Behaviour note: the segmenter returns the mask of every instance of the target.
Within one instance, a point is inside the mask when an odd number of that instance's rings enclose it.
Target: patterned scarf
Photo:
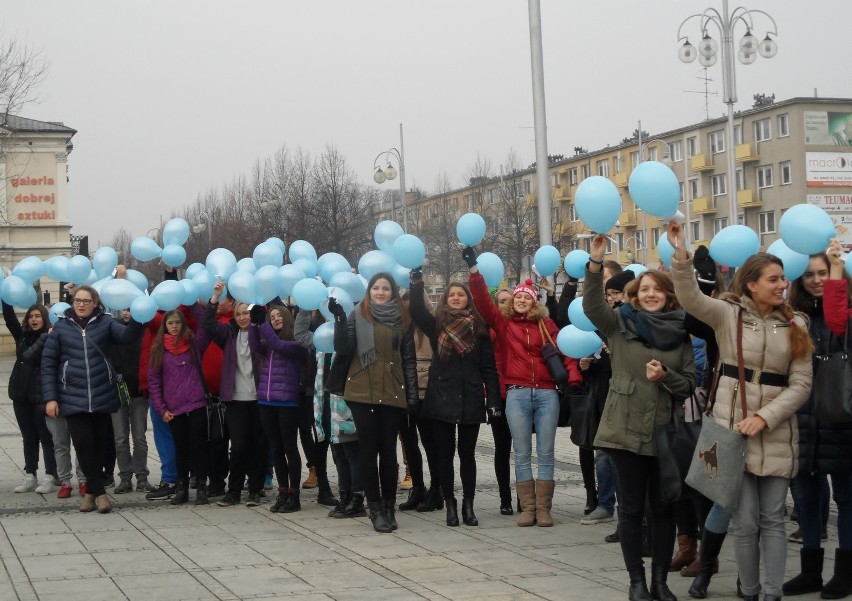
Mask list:
[[[439,358],[442,365],[447,365],[453,350],[463,357],[472,350],[474,343],[475,318],[469,309],[449,311],[448,315],[453,319],[443,327],[438,336],[437,341]]]

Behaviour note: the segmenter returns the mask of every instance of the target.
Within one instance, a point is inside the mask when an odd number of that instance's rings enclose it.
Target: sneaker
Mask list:
[[[60,488],[57,494],[57,498],[63,499],[70,498],[73,492],[72,486],[68,483],[63,483]]]
[[[87,484],[84,482],[79,484],[78,489],[80,496],[85,497],[87,493]]]
[[[139,492],[143,492],[147,493],[153,491],[153,486],[148,482],[147,478],[137,478],[136,491]]]
[[[121,494],[128,493],[133,491],[133,487],[132,482],[129,478],[125,479],[121,479],[120,483],[114,488],[114,494]]]
[[[163,500],[171,498],[175,494],[176,486],[177,485],[163,481],[147,493],[145,498],[148,500]]]
[[[15,493],[23,493],[32,492],[36,489],[37,485],[37,479],[35,474],[26,474],[22,483],[13,489]]]
[[[580,524],[585,525],[604,523],[613,521],[613,513],[598,505],[592,512],[585,516],[580,520]]]
[[[220,507],[228,507],[236,505],[240,502],[240,493],[228,492],[215,504]]]
[[[268,474],[265,478],[263,488],[265,491],[272,490],[273,488],[273,478],[272,474]]]
[[[787,537],[788,542],[799,544],[803,544],[803,537],[801,528],[799,528]]]
[[[254,507],[260,505],[260,495],[254,491],[254,493],[250,492],[246,503],[246,507]]]
[[[55,490],[54,479],[52,475],[46,474],[42,479],[39,485],[35,488],[34,492],[41,494],[47,494],[51,493]]]

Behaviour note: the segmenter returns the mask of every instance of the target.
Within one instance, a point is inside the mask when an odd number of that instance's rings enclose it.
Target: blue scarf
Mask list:
[[[653,313],[642,310],[637,310],[629,303],[623,303],[616,311],[616,315],[619,329],[627,340],[635,339],[650,347],[656,348],[664,351],[675,349],[687,341],[689,336],[684,326],[685,311],[681,309],[672,311]]]

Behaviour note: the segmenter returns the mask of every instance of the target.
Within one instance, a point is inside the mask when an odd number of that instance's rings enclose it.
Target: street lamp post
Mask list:
[[[378,154],[374,160],[374,180],[377,184],[381,184],[388,180],[393,180],[397,175],[397,171],[390,161],[391,156],[395,157],[399,166],[399,174],[401,203],[403,211],[403,229],[407,231],[407,204],[406,200],[404,152],[403,133],[403,124],[400,124],[400,148],[397,149],[393,147]],[[387,166],[384,170],[378,164],[379,159],[384,155],[384,161],[387,162]],[[392,214],[395,207],[395,202],[392,208]]]
[[[738,61],[747,65],[754,62],[758,53],[763,57],[769,59],[777,54],[777,42],[769,36],[777,36],[777,24],[769,14],[761,10],[739,7],[729,13],[728,0],[722,0],[722,14],[713,8],[707,8],[704,12],[691,15],[682,22],[678,30],[678,42],[685,40],[678,53],[680,60],[685,63],[692,63],[697,57],[704,68],[716,64],[718,45],[709,34],[707,29],[710,22],[716,26],[722,41],[721,49],[724,101],[728,106],[728,120],[727,127],[730,213],[730,224],[736,224],[738,211],[736,196],[736,167],[734,129],[734,104],[737,100],[733,35],[736,24],[741,22],[746,26],[746,32],[739,43]],[[688,37],[682,34],[683,26],[693,18],[699,18],[701,23],[700,32],[702,37],[697,49],[689,43]],[[767,31],[765,38],[761,42],[752,34],[754,14],[760,14],[768,18],[772,23],[773,31]]]
[[[212,218],[207,211],[203,210],[199,213],[205,220],[205,221],[192,226],[192,233],[199,234],[206,230],[208,233],[208,253],[212,248],[213,226]]]

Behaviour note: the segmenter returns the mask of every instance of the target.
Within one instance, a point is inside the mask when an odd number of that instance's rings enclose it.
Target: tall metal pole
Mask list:
[[[403,131],[403,124],[400,122],[400,137],[399,166],[401,203],[403,210],[403,228],[407,233],[407,204],[406,197],[405,174],[404,154]]]
[[[551,195],[549,181],[549,164],[547,150],[547,132],[543,64],[542,36],[540,0],[528,0],[532,77],[532,85],[534,108],[534,122],[536,157],[536,171],[539,237],[541,247],[552,244],[551,202]]]
[[[727,134],[729,146],[727,150],[729,178],[729,206],[730,214],[729,225],[736,225],[738,213],[736,183],[736,166],[734,128],[734,104],[737,100],[735,74],[735,58],[733,36],[734,23],[731,21],[728,8],[728,0],[723,0],[722,31],[722,43],[721,47],[723,75],[723,89],[724,101],[728,106]]]

